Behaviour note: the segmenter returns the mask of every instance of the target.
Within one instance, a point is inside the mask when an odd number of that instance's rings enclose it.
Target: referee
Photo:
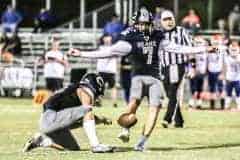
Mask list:
[[[178,90],[179,88],[185,72],[185,68],[187,61],[188,60],[187,55],[182,54],[178,54],[171,52],[167,52],[163,50],[159,50],[160,59],[160,63],[163,80],[163,85],[166,92],[166,94],[169,100],[168,104],[167,111],[165,114],[162,124],[164,128],[167,128],[168,126],[172,121],[174,118],[174,126],[178,128],[182,128],[183,126],[184,121],[181,112],[178,98],[177,97]],[[185,29],[179,26],[176,26],[176,24],[174,16],[172,12],[168,10],[166,10],[161,13],[161,17],[160,21],[164,34],[165,40],[169,41],[172,43],[179,45],[188,46],[192,46],[191,39],[190,35],[189,35]]]

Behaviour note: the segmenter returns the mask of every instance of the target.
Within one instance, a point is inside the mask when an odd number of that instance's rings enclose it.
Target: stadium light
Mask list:
[[[129,17],[132,17],[133,13],[133,0],[129,0]]]
[[[213,0],[208,0],[208,29],[211,29],[212,27],[212,22],[213,14],[212,16],[213,10],[213,2],[214,4]]]
[[[80,0],[80,28],[84,28],[85,26],[85,0]]]
[[[119,0],[115,0],[115,13],[120,16],[121,16],[121,1]]]
[[[127,15],[128,9],[128,4],[127,0],[124,0],[123,3],[123,23],[126,24],[127,24],[128,19]]]
[[[134,12],[138,10],[139,6],[139,0],[135,0],[135,6],[134,4],[135,9]]]
[[[12,0],[11,4],[12,2],[12,7],[15,8],[16,6],[16,0]]]
[[[47,0],[45,1],[46,7],[46,9],[49,10],[51,9],[51,0]]]
[[[173,9],[174,7],[174,12],[176,19],[178,19],[179,7],[179,0],[174,0],[174,4]]]

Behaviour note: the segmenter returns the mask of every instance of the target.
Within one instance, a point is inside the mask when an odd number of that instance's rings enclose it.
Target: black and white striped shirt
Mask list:
[[[172,42],[176,43],[175,44],[187,46],[192,46],[192,38],[191,36],[183,27],[177,26],[174,30],[168,31],[164,33],[165,40]],[[165,51],[160,48],[159,47],[159,51],[160,65],[162,67],[166,67],[170,65],[177,64],[182,64],[186,63],[188,59],[187,55],[175,53],[173,52],[169,52]]]

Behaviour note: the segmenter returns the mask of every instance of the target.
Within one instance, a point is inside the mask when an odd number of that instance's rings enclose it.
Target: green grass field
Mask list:
[[[80,142],[82,151],[77,151],[73,152],[67,151],[60,152],[50,149],[36,149],[29,153],[21,153],[22,148],[27,139],[37,131],[38,127],[38,121],[41,110],[41,107],[32,107],[32,100],[14,99],[8,99],[0,98],[0,160],[55,160],[95,160],[93,159],[102,160],[168,160],[240,160],[240,112],[199,111],[191,111],[184,109],[183,110],[185,121],[185,129],[180,129],[170,128],[166,129],[162,128],[160,124],[165,109],[162,110],[159,119],[158,123],[148,143],[148,150],[142,153],[134,152],[132,148],[140,135],[143,122],[147,107],[143,104],[138,111],[138,123],[132,130],[131,139],[129,143],[122,143],[116,138],[120,130],[116,123],[116,117],[124,110],[123,103],[117,108],[111,108],[111,101],[105,100],[103,104],[104,107],[95,109],[95,113],[104,114],[113,120],[113,125],[109,126],[100,125],[97,127],[99,138],[102,142],[114,145],[120,148],[120,151],[115,153],[101,154],[94,154],[89,151],[89,145],[82,128],[74,130],[75,135]]]

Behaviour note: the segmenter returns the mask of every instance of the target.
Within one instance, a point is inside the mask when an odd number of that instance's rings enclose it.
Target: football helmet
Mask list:
[[[92,73],[88,73],[84,75],[81,80],[80,83],[81,84],[87,87],[93,92],[95,99],[99,97],[100,96],[104,95],[105,88],[105,84],[103,78],[98,74]]]
[[[164,29],[162,30],[169,31],[175,28],[176,26],[176,22],[173,12],[169,10],[164,10],[161,14],[160,19],[161,27]]]
[[[136,30],[137,30],[144,33],[145,34],[150,34],[152,32],[153,28],[153,17],[151,12],[146,9],[148,8],[144,7],[142,7],[137,11],[136,11],[131,19],[133,25]]]

